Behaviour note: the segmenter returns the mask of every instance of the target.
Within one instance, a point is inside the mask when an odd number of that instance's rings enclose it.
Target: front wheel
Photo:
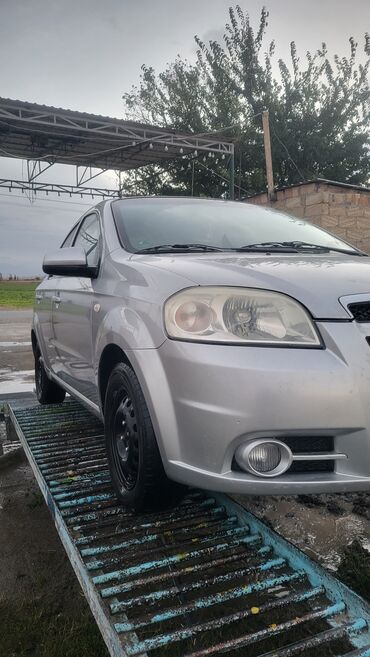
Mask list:
[[[49,379],[46,372],[40,350],[38,347],[35,353],[35,375],[36,395],[40,404],[46,404],[59,403],[63,402],[66,394],[64,390],[54,382]]]
[[[114,488],[120,503],[136,512],[149,508],[161,506],[171,500],[177,486],[166,477],[156,439],[146,403],[138,380],[132,369],[124,363],[120,363],[114,368],[109,379],[105,399],[105,431],[107,454]]]

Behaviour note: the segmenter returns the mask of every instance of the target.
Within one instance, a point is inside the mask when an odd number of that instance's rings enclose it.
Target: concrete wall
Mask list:
[[[337,186],[329,183],[319,182],[313,182],[277,191],[275,202],[269,202],[265,193],[258,195],[246,200],[246,202],[262,205],[266,205],[312,222],[324,228],[370,254],[370,189],[362,190],[354,188]]]

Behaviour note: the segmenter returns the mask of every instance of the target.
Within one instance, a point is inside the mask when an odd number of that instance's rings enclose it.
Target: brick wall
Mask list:
[[[275,202],[269,202],[265,193],[249,198],[246,202],[262,205],[266,205],[312,222],[326,229],[370,254],[370,189],[361,190],[357,188],[344,187],[320,181],[300,185],[277,191]]]

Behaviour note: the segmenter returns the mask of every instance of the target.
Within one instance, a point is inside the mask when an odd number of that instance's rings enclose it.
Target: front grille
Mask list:
[[[288,445],[294,454],[307,453],[329,453],[334,451],[334,441],[333,437],[323,436],[292,436],[279,439],[283,442]],[[302,473],[310,473],[333,472],[335,463],[331,460],[315,461],[317,460],[309,460],[305,461],[293,461],[291,467],[287,470],[287,474]]]
[[[333,452],[334,448],[334,441],[333,437],[325,436],[290,436],[288,437],[279,438],[279,440],[287,445],[293,453],[312,453]]]
[[[330,472],[334,472],[334,460],[313,461],[307,460],[309,461],[294,461],[291,466],[287,471],[288,474],[301,473],[311,473]]]
[[[356,322],[363,323],[370,323],[370,301],[365,301],[367,302],[363,302],[353,303],[348,305],[348,309],[353,316]]]

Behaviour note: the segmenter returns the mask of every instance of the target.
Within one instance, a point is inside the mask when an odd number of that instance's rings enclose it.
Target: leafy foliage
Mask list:
[[[143,66],[139,85],[123,96],[127,118],[196,133],[217,132],[236,142],[235,181],[242,195],[264,190],[266,186],[261,112],[268,108],[270,113],[275,184],[279,186],[317,177],[359,184],[369,182],[370,171],[369,158],[370,93],[369,82],[370,56],[370,35],[365,34],[362,54],[353,38],[349,38],[349,55],[329,57],[325,43],[313,53],[307,52],[304,61],[300,61],[295,42],[291,43],[289,65],[280,59],[275,62],[275,42],[266,43],[268,12],[262,8],[258,29],[254,30],[250,23],[249,15],[238,6],[229,8],[229,21],[226,25],[222,43],[212,40],[206,43],[196,36],[197,56],[194,64],[179,57],[158,75],[151,66]],[[184,159],[169,162],[162,167],[152,164],[139,172],[128,174],[126,182],[129,193],[189,193],[219,196],[226,193],[227,183],[218,176],[228,177],[226,161],[206,160],[198,155],[193,164]]]

